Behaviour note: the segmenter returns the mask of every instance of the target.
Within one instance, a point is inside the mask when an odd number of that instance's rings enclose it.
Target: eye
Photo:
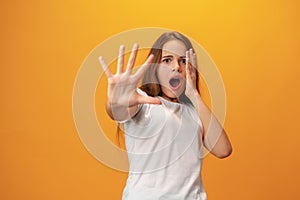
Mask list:
[[[169,58],[164,58],[162,61],[162,62],[167,63],[171,62],[171,59]]]
[[[180,63],[185,65],[186,64],[186,60],[187,59],[183,58],[181,60],[180,58]]]

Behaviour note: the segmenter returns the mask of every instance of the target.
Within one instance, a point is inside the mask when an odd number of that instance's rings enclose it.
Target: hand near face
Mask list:
[[[138,104],[150,103],[155,104],[160,104],[161,102],[156,98],[144,96],[140,95],[137,91],[137,86],[139,81],[143,76],[146,71],[150,66],[153,61],[154,56],[152,55],[149,56],[146,61],[135,74],[132,74],[132,70],[134,66],[135,61],[138,50],[138,46],[136,43],[133,48],[128,61],[127,66],[125,71],[123,71],[124,65],[124,53],[125,49],[124,46],[120,46],[117,70],[116,74],[112,74],[102,57],[99,57],[99,60],[105,72],[108,79],[108,103],[113,106],[124,107],[130,107],[134,106]]]
[[[191,96],[198,92],[197,89],[196,84],[197,86],[197,78],[196,74],[197,66],[196,54],[194,53],[192,49],[188,49],[190,50],[186,51],[186,88],[185,93],[187,97],[193,97]]]

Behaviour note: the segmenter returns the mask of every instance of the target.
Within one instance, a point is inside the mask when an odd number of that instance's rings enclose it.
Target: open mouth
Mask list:
[[[181,80],[178,78],[171,78],[169,82],[171,87],[173,88],[171,89],[176,89],[180,86]]]

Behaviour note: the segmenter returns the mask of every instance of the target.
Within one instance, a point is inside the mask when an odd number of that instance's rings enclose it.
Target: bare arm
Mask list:
[[[190,49],[186,54],[187,61],[186,70],[186,92],[187,97],[191,100],[197,111],[203,126],[203,138],[204,146],[214,155],[219,158],[224,158],[229,156],[232,152],[232,147],[228,137],[225,131],[217,119],[204,102],[196,89],[196,74],[195,72],[197,64],[196,61],[196,55]],[[190,65],[189,63],[190,60]]]
[[[203,136],[204,146],[214,155],[219,158],[223,158],[227,157],[231,154],[232,150],[232,147],[228,137],[225,131],[214,115],[206,105],[200,96],[197,91],[197,93],[195,93],[194,97],[190,98],[197,111],[203,126]]]
[[[130,107],[114,105],[113,107],[108,101],[106,104],[106,111],[108,115],[109,115],[111,119],[119,121],[123,121],[128,119],[132,117],[137,111],[138,106],[136,105]],[[115,114],[114,112],[113,114],[113,110],[116,110]]]

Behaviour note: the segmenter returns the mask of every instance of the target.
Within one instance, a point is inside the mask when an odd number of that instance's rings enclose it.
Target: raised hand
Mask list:
[[[125,71],[123,71],[124,65],[124,54],[125,50],[124,46],[120,46],[117,70],[116,74],[112,74],[110,70],[102,57],[100,55],[99,60],[103,68],[108,79],[108,107],[112,112],[112,118],[118,120],[124,120],[129,118],[134,112],[137,108],[137,104],[143,104],[147,103],[154,104],[161,104],[160,100],[156,98],[145,96],[140,95],[137,91],[137,86],[139,81],[143,76],[146,71],[150,66],[153,60],[154,56],[152,55],[149,56],[146,61],[135,74],[132,74],[132,70],[134,66],[135,61],[138,50],[138,46],[136,43],[133,48],[128,61],[127,66]]]
[[[186,51],[186,90],[185,92],[186,96],[191,97],[196,93],[198,92],[197,89],[197,82],[196,84],[197,79],[196,75],[197,65],[196,54],[192,52],[194,51],[192,49],[188,49],[190,50]]]

